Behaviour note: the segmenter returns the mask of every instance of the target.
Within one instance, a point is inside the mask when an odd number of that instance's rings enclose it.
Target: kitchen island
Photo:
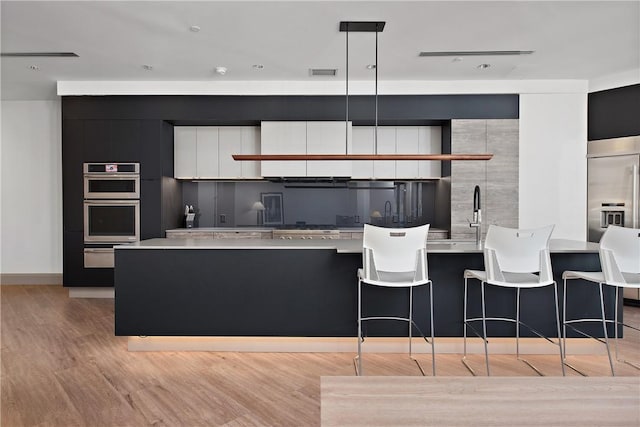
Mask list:
[[[356,271],[361,266],[362,240],[320,240],[316,241],[255,239],[229,240],[201,239],[153,239],[115,247],[115,334],[127,336],[212,336],[235,337],[356,337],[357,286]],[[434,242],[427,245],[430,276],[434,284],[434,302],[435,334],[439,337],[461,337],[463,333],[463,272],[465,268],[483,269],[482,247],[470,242]],[[598,245],[591,243],[552,239],[550,246],[554,276],[560,285],[563,270],[599,270]],[[549,336],[557,336],[553,307],[553,289],[549,287],[524,295],[521,314],[523,322],[532,324]],[[402,314],[406,312],[408,293],[404,290],[371,287],[363,293],[364,306],[376,313]],[[487,311],[512,317],[515,313],[514,290],[488,287]],[[599,306],[584,301],[597,301],[595,287],[580,286],[579,281],[573,281],[569,310],[573,316]],[[399,322],[368,322],[366,333],[370,336],[405,336],[406,325]],[[427,289],[423,287],[415,290],[414,309],[416,322],[423,331],[428,331],[428,310],[421,310],[428,305]],[[516,333],[512,324],[495,324],[489,330],[490,336],[511,337]],[[475,315],[479,309],[479,286],[470,286],[470,314]],[[607,298],[613,304],[612,292]]]

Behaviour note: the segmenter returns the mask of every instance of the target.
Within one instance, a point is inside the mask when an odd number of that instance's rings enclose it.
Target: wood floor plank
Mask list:
[[[114,336],[114,300],[69,298],[67,289],[60,286],[0,286],[0,391],[1,397],[0,424],[7,427],[36,426],[181,426],[205,425],[210,426],[315,426],[320,425],[320,378],[324,376],[354,376],[354,353],[128,352],[126,338]],[[363,359],[366,376],[401,376],[410,381],[419,375],[419,370],[406,354],[383,354],[365,353]],[[519,376],[538,377],[531,369],[512,355],[491,354],[492,375],[502,377]],[[568,359],[589,375],[608,377],[610,373],[607,356],[569,355]],[[438,378],[471,376],[456,354],[436,354]],[[560,376],[559,358],[553,355],[525,356],[548,376]],[[640,334],[626,333],[619,350],[631,357],[639,355]],[[617,375],[640,378],[640,371],[616,362]],[[640,325],[640,308],[625,307],[625,318]],[[469,361],[484,376],[484,355],[469,355]],[[431,361],[429,353],[417,357],[429,374]],[[567,376],[574,378],[580,375],[568,369]]]
[[[336,426],[503,426],[507,427],[533,425],[574,426],[640,426],[640,379],[636,377],[599,377],[587,378],[537,377],[487,377],[465,378],[427,377],[322,377],[322,426]]]

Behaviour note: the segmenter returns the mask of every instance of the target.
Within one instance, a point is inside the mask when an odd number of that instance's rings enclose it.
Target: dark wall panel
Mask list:
[[[639,84],[602,91],[596,92],[588,94],[588,140],[594,140],[630,136],[640,135],[640,84]]]
[[[345,96],[99,96],[63,97],[63,119],[157,119],[196,124],[255,124],[262,120],[345,120]],[[511,118],[519,118],[519,96],[515,94],[497,95],[413,95],[407,96],[395,95],[379,96],[379,120],[386,123],[411,122],[419,123],[430,120]],[[363,124],[372,122],[375,117],[374,96],[349,96],[349,119]]]

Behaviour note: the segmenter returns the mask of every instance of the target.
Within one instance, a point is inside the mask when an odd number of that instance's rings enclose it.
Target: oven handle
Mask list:
[[[108,173],[99,174],[93,173],[87,173],[83,175],[85,179],[87,179],[114,180],[112,179],[124,180],[139,179],[140,174],[136,173],[116,173],[118,174]]]
[[[114,200],[107,199],[103,200],[85,200],[84,203],[86,205],[132,205],[139,206],[139,200],[135,199],[136,200]]]

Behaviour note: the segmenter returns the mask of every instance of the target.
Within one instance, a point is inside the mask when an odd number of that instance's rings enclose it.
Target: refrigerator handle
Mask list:
[[[640,221],[639,216],[639,206],[640,202],[638,199],[640,174],[638,167],[638,163],[633,166],[633,184],[632,189],[633,193],[632,198],[632,219],[633,223],[632,228],[638,228],[638,222]]]

